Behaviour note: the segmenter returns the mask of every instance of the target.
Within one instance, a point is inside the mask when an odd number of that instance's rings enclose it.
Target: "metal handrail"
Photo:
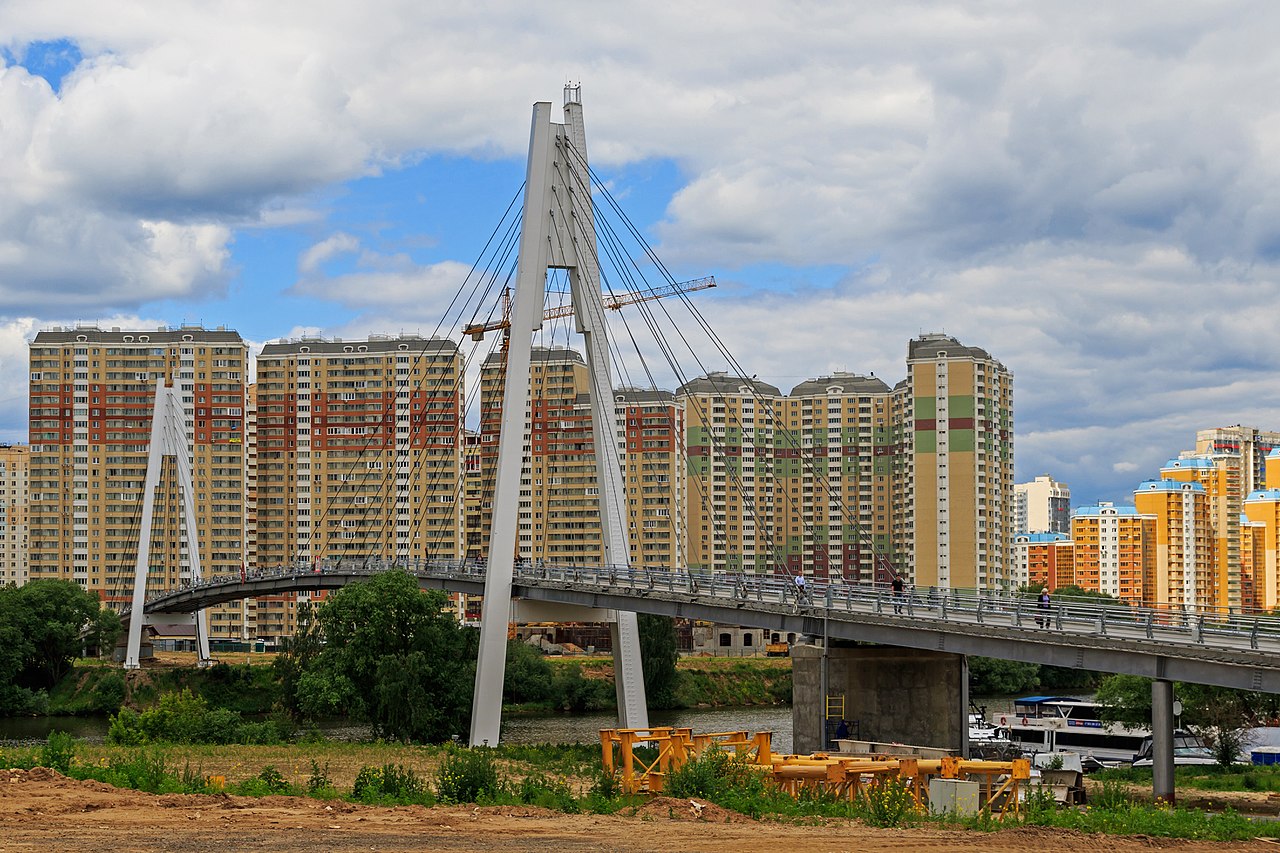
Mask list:
[[[1070,635],[1174,643],[1181,646],[1261,649],[1280,646],[1280,618],[1271,615],[1233,612],[1214,607],[1185,608],[1179,605],[1134,606],[1058,596],[1046,609],[1026,594],[912,588],[898,593],[881,583],[830,583],[812,578],[801,591],[789,577],[740,573],[714,573],[599,565],[568,565],[520,561],[512,567],[515,580],[533,585],[560,584],[633,594],[638,589],[679,593],[702,599],[723,600],[741,609],[751,602],[761,606],[793,608],[838,617],[842,613],[868,615],[918,624],[923,621],[1034,633],[1047,630]],[[284,577],[300,577],[331,574],[371,575],[398,568],[417,575],[483,581],[487,570],[483,561],[395,560],[372,559],[355,561],[329,560],[206,577],[173,590],[149,594],[148,603],[177,593]]]

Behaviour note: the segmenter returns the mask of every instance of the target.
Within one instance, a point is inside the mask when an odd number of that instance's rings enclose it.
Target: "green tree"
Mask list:
[[[516,640],[509,640],[504,676],[504,702],[516,704],[548,702],[554,697],[554,674],[551,666],[541,651],[527,643]]]
[[[979,695],[990,694],[1021,693],[1038,687],[1040,667],[1035,664],[975,656],[968,659],[970,693]]]
[[[316,628],[304,632],[304,642],[290,647],[282,657],[291,658],[277,669],[292,682],[283,693],[296,710],[307,717],[345,715],[370,722],[377,736],[406,741],[439,742],[463,731],[470,712],[477,646],[476,632],[464,629],[446,608],[447,598],[439,591],[420,592],[416,578],[404,572],[388,572],[339,590],[315,610]]]
[[[641,655],[647,706],[653,709],[669,709],[677,706],[678,660],[678,644],[673,618],[642,613],[637,615]]]
[[[103,611],[97,598],[73,582],[51,579],[38,579],[19,587],[0,587],[0,712],[13,712],[29,701],[34,691],[48,690],[69,672],[75,659],[86,645],[98,646],[105,642],[113,642],[119,627],[118,617]]]

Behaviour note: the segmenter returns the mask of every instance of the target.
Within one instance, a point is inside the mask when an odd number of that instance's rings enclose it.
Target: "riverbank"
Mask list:
[[[247,663],[223,663],[207,668],[196,668],[193,653],[164,653],[139,670],[128,672],[98,660],[79,660],[68,675],[49,693],[46,716],[105,716],[116,713],[124,706],[138,711],[154,705],[161,695],[188,690],[206,700],[211,707],[224,708],[246,715],[270,715],[279,702],[279,688],[271,665],[274,655],[252,654]],[[784,657],[725,658],[690,656],[677,661],[677,707],[694,708],[790,704],[791,695],[791,660]],[[568,710],[607,711],[615,708],[612,658],[604,656],[545,657],[555,676],[551,681],[576,695],[553,695],[543,702],[508,705],[508,713],[516,715],[540,715]]]

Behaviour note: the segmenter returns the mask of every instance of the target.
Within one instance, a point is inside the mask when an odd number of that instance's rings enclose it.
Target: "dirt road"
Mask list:
[[[220,795],[153,795],[114,788],[100,783],[73,781],[43,768],[30,771],[0,771],[0,853],[108,851],[112,853],[206,853],[210,851],[275,851],[295,853],[349,853],[375,851],[536,851],[575,853],[579,851],[649,851],[737,853],[818,853],[900,851],[979,851],[983,853],[1087,853],[1093,851],[1254,851],[1278,849],[1276,844],[1259,841],[1225,844],[1151,838],[1089,835],[1036,828],[1016,828],[992,834],[932,829],[880,830],[847,823],[801,826],[754,821],[707,804],[698,816],[688,801],[655,799],[633,816],[566,815],[533,808],[415,807],[380,808],[289,797],[250,798]]]

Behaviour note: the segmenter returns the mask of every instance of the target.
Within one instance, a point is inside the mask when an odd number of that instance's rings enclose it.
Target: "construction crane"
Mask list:
[[[713,275],[701,278],[660,286],[644,292],[629,292],[604,299],[603,306],[611,310],[619,310],[624,306],[717,287]],[[503,293],[503,318],[483,324],[475,324],[465,327],[463,332],[476,341],[482,341],[487,332],[510,329],[510,288]],[[574,306],[570,303],[548,308],[543,315],[544,320],[570,316],[574,313]]]

